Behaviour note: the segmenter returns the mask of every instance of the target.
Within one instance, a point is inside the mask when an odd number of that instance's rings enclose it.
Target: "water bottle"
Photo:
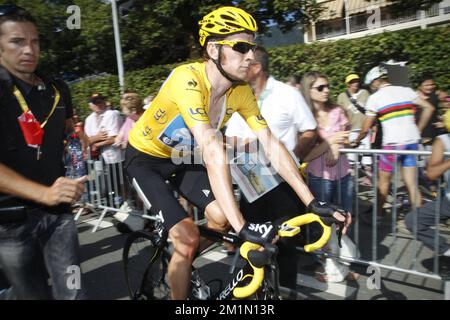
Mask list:
[[[210,289],[209,287],[200,276],[197,269],[194,269],[192,272],[191,278],[192,292],[194,297],[199,300],[207,300],[210,296]]]
[[[86,175],[86,169],[81,142],[77,134],[75,132],[69,137],[67,153],[67,158],[66,177],[73,179],[76,179],[85,175]],[[86,202],[87,198],[87,191],[81,197],[80,202]]]
[[[68,161],[67,166],[66,177],[74,179],[84,176],[86,173],[85,163],[83,157],[83,152],[80,140],[75,133],[70,136],[68,144]]]

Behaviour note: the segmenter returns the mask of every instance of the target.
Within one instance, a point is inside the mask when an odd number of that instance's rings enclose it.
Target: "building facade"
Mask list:
[[[407,13],[403,12],[396,12],[392,8],[389,0],[318,0],[324,9],[317,21],[306,28],[304,32],[304,42],[309,42],[356,38],[381,33],[387,31],[393,31],[411,28],[426,28],[430,26],[445,24],[449,24],[450,20],[450,0],[445,0],[435,4],[428,10],[424,11],[422,10]]]

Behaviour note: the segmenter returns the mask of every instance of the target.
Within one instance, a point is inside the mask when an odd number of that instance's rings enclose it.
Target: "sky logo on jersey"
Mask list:
[[[155,113],[154,118],[157,122],[161,124],[165,124],[166,123],[168,119],[166,111],[159,108]]]
[[[189,116],[195,120],[203,122],[209,122],[208,116],[206,111],[205,107],[191,108],[193,107],[189,108]]]
[[[179,115],[173,119],[161,133],[158,138],[163,144],[171,148],[175,148],[181,151],[192,150],[194,147],[194,138],[183,119],[181,115]]]

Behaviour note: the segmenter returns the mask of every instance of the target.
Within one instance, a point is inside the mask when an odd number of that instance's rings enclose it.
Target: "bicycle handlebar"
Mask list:
[[[325,224],[319,216],[312,213],[308,213],[303,215],[297,216],[283,223],[283,225],[286,225],[292,228],[294,228],[314,222],[318,222],[322,226],[323,230],[322,235],[316,242],[309,244],[305,245],[304,248],[305,252],[310,252],[322,248],[328,241],[331,235],[331,227]],[[284,233],[283,234],[283,230],[279,230],[279,235],[283,237],[292,236]]]
[[[248,261],[253,270],[253,276],[249,284],[243,287],[236,287],[233,291],[233,295],[237,298],[245,298],[251,295],[258,290],[261,284],[264,277],[264,266],[260,267],[257,267],[253,265],[248,256],[249,252],[253,250],[258,250],[261,246],[261,245],[249,242],[244,242],[240,248],[240,253],[242,257]]]
[[[255,293],[259,288],[264,278],[264,265],[268,263],[271,255],[270,250],[258,251],[261,247],[261,245],[249,242],[244,242],[240,248],[240,253],[242,257],[248,261],[253,270],[253,275],[249,284],[243,287],[236,287],[233,291],[233,295],[237,298],[245,298]],[[278,235],[281,237],[292,237],[300,232],[300,226],[314,222],[318,222],[323,228],[323,233],[319,240],[311,244],[304,245],[305,252],[310,252],[322,248],[328,241],[331,235],[331,227],[326,225],[318,215],[312,213],[308,213],[303,215],[297,216],[284,222],[279,226]],[[256,251],[260,253],[258,255],[260,259],[259,263],[255,263],[254,259],[248,257],[252,254],[252,251]],[[266,251],[270,253],[264,256],[260,256]],[[273,245],[268,244],[263,247],[267,248]]]

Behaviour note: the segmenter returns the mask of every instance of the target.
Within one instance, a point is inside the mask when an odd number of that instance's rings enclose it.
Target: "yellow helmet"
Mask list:
[[[202,47],[205,45],[206,41],[209,36],[225,36],[241,32],[249,31],[253,33],[257,32],[258,28],[255,19],[249,14],[243,10],[235,7],[227,6],[219,8],[204,16],[202,20],[199,21],[200,30],[199,31],[199,41]]]
[[[448,132],[450,132],[450,108],[449,111],[448,109],[444,115],[444,124]]]

